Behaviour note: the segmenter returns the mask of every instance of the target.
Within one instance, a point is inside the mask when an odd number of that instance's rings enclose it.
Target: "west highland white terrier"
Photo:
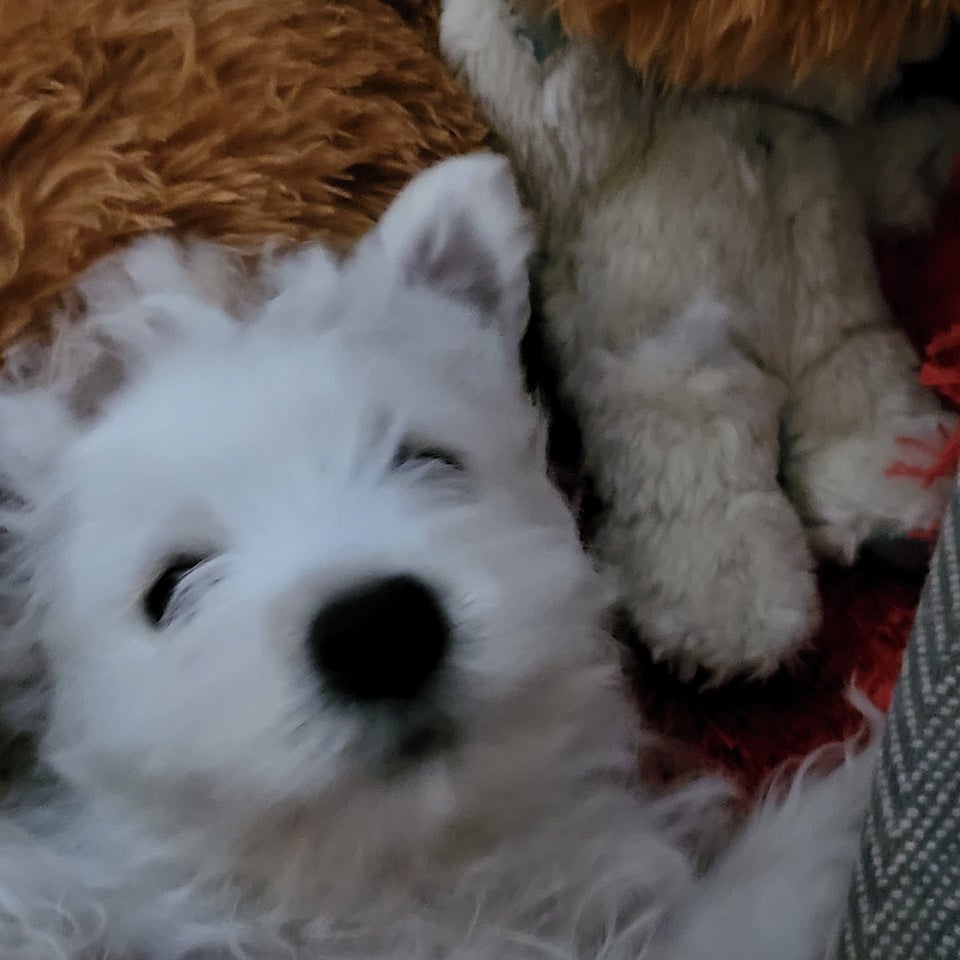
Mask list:
[[[340,263],[317,245],[250,263],[216,246],[149,237],[94,267],[79,283],[53,350],[13,355],[0,409],[0,453],[3,470],[5,705],[21,724],[44,722],[38,770],[10,794],[0,824],[0,955],[5,960],[233,958],[336,960],[589,960],[807,960],[824,955],[839,914],[870,774],[870,752],[850,757],[824,779],[808,773],[733,828],[724,786],[706,777],[666,792],[636,778],[638,730],[603,623],[608,594],[581,548],[574,522],[546,473],[543,421],[526,396],[516,353],[527,315],[527,261],[534,237],[503,159],[478,155],[441,164],[409,184],[355,255]]]

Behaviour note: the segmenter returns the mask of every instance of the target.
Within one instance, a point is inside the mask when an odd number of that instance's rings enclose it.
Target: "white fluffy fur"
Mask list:
[[[878,286],[867,240],[865,210],[913,227],[932,211],[932,194],[946,179],[952,149],[960,149],[960,124],[955,109],[941,104],[851,129],[790,105],[735,95],[663,96],[644,88],[625,65],[586,41],[572,40],[539,62],[508,0],[445,0],[440,30],[443,49],[504,139],[526,189],[540,211],[546,338],[560,368],[562,388],[581,420],[587,465],[608,508],[599,535],[599,553],[619,571],[630,612],[657,656],[670,656],[687,673],[702,665],[719,680],[735,672],[769,673],[813,634],[820,618],[813,557],[852,563],[864,542],[935,524],[941,513],[950,483],[920,484],[884,472],[902,453],[896,439],[904,435],[932,440],[949,418],[917,382],[915,353],[891,325]]]
[[[608,595],[580,548],[574,523],[546,476],[542,423],[524,395],[517,359],[532,235],[503,159],[475,156],[442,164],[411,184],[353,258],[339,264],[317,246],[263,260],[249,272],[236,256],[213,246],[148,237],[85,275],[53,352],[16,356],[0,404],[0,462],[4,466],[8,618],[3,663],[9,688],[24,684],[35,699],[6,697],[22,721],[48,715],[39,774],[10,798],[0,823],[0,955],[5,960],[236,958],[324,960],[765,960],[822,957],[841,906],[870,772],[871,753],[851,757],[826,779],[804,774],[781,803],[764,804],[727,845],[726,788],[705,778],[666,795],[635,782],[636,728],[601,621]],[[304,639],[312,613],[344,584],[395,571],[416,574],[440,591],[455,634],[441,685],[429,700],[395,712],[344,704],[311,669]],[[142,594],[171,555],[197,550],[212,557],[179,588],[175,615],[159,629],[144,618]],[[439,710],[459,731],[457,747],[388,772],[406,725]],[[398,444],[409,439],[457,450],[465,465],[393,463]],[[53,695],[38,700],[34,679],[49,670]],[[415,644],[400,622],[395,641]]]

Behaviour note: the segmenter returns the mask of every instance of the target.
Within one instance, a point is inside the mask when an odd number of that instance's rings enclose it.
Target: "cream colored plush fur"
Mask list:
[[[849,126],[787,103],[730,94],[661,96],[641,84],[625,65],[588,41],[572,40],[538,56],[506,0],[445,0],[441,24],[441,48],[506,142],[525,189],[539,212],[546,336],[560,371],[562,388],[582,422],[586,463],[607,506],[597,549],[617,569],[630,612],[656,655],[674,658],[686,674],[705,666],[717,680],[738,672],[767,674],[814,634],[819,618],[815,557],[851,563],[866,541],[936,524],[948,490],[945,481],[927,488],[887,474],[903,435],[934,440],[951,419],[917,382],[915,353],[887,316],[866,240],[868,211],[913,224],[929,213],[934,185],[946,176],[951,143],[960,143],[960,123],[950,107],[933,103],[923,117]]]

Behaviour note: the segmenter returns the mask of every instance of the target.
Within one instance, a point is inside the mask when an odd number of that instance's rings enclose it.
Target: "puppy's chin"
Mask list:
[[[424,767],[433,768],[438,764],[453,766],[457,764],[462,742],[462,733],[457,724],[447,716],[440,715],[410,722],[402,722],[382,748],[377,763],[378,772],[387,780],[416,776]]]

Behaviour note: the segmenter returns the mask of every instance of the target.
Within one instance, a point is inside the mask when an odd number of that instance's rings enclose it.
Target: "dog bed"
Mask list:
[[[441,157],[478,148],[485,135],[466,97],[449,78],[435,52],[435,0],[55,0],[0,1],[0,317],[0,344],[41,332],[43,318],[71,278],[92,260],[143,231],[165,229],[194,232],[240,245],[317,236],[344,249],[371,224],[406,178]],[[689,749],[693,763],[722,768],[753,788],[780,762],[850,732],[857,719],[843,697],[852,678],[886,707],[921,588],[919,581],[899,572],[862,566],[852,571],[823,570],[826,623],[816,648],[792,671],[762,686],[738,685],[704,694],[640,659],[636,685],[644,707],[661,729]],[[889,240],[880,257],[891,298],[921,343],[946,326],[960,315],[954,274],[938,266],[937,251],[960,242],[960,181],[932,238],[890,255]],[[934,345],[936,370],[951,366],[938,341]],[[905,249],[913,252],[913,270],[905,269]]]

